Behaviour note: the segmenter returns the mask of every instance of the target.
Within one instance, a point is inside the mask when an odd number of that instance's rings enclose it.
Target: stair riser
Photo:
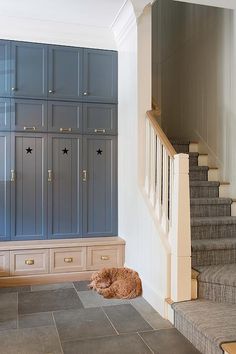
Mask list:
[[[227,249],[225,250],[214,250],[200,251],[192,252],[192,267],[213,265],[232,264],[236,262],[236,249]]]
[[[236,288],[232,286],[227,286],[220,284],[215,284],[203,282],[200,281],[198,284],[198,288],[199,298],[202,299],[210,300],[216,302],[227,303],[236,304]]]
[[[183,144],[173,144],[173,146],[177,153],[187,153],[188,155],[189,151],[189,145]]]
[[[200,170],[201,171],[190,171],[189,173],[190,181],[207,181],[208,179],[208,171],[206,170],[207,171],[203,170],[204,171]]]
[[[190,197],[193,198],[212,198],[219,197],[219,187],[205,187],[193,186],[195,187],[190,187]]]
[[[191,209],[190,207],[191,213],[191,217],[205,217],[224,216],[230,216],[231,214],[231,205],[229,204],[223,205],[225,204],[216,205],[212,204],[214,205],[191,205]]]
[[[198,166],[198,156],[189,156],[189,166]]]
[[[201,239],[209,239],[222,238],[226,238],[235,237],[236,233],[236,225],[206,225],[202,226],[192,226],[191,229],[191,236],[192,240]]]

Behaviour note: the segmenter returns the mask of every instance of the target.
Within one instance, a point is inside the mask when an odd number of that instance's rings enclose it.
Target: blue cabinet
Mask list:
[[[94,102],[117,103],[118,87],[118,71],[117,52],[111,51],[102,50],[94,49],[84,49],[83,81],[83,88],[84,86],[83,94],[86,100],[87,101]]]
[[[82,190],[81,186],[82,182],[82,140],[80,136],[72,135],[49,135],[48,160],[48,236],[51,238],[57,238],[80,237],[82,234]]]
[[[42,239],[46,238],[47,218],[47,136],[42,134],[16,133],[12,134],[11,153],[11,169],[12,173],[11,192],[11,240]]]
[[[3,96],[9,96],[10,94],[10,84],[11,74],[10,61],[10,43],[11,42],[7,41],[0,40],[0,95]]]
[[[89,103],[85,103],[83,106],[83,132],[86,134],[106,134],[110,135],[113,134],[117,134],[117,105],[113,104]]]
[[[0,135],[0,149],[1,153],[0,164],[0,241],[4,241],[10,239],[10,186],[11,182],[10,163],[10,133],[5,133],[1,132]]]
[[[82,103],[75,102],[57,101],[48,101],[48,132],[75,133],[82,133],[82,113],[83,115],[82,107]]]
[[[47,97],[47,45],[40,44],[36,44],[20,42],[13,42],[11,47],[12,75],[12,82],[11,84],[12,96],[16,97],[39,98],[43,98]]]
[[[89,136],[84,138],[83,147],[83,167],[84,171],[83,184],[83,234],[85,237],[106,236],[113,236],[117,235],[117,137],[104,136],[100,137]]]
[[[0,98],[0,131],[9,131],[11,126],[10,118],[10,114],[11,106],[10,99],[8,98]]]

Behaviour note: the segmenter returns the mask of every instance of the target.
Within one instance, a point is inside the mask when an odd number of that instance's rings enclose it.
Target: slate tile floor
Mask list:
[[[77,282],[73,283],[67,283],[20,287],[16,288],[0,288],[0,354],[137,354],[195,354],[199,353],[169,322],[161,318],[159,314],[142,298],[131,300],[106,300],[93,291],[88,290],[87,282]]]

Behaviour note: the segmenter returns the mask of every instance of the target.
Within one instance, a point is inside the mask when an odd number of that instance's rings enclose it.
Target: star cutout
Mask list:
[[[102,155],[102,150],[99,148],[97,151],[97,155]]]
[[[63,154],[68,154],[69,150],[66,148],[65,148],[62,150]]]
[[[32,154],[33,149],[29,147],[26,149],[27,154]]]

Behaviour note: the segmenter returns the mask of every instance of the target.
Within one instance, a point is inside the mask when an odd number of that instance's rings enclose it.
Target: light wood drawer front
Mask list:
[[[10,252],[8,251],[3,251],[5,252],[0,252],[0,275],[1,277],[5,276],[9,276],[10,272]]]
[[[42,249],[38,250],[18,251],[11,251],[10,258],[10,269],[11,275],[22,275],[43,274],[48,273],[49,255],[49,251],[46,249]]]
[[[76,248],[69,248],[51,249],[51,262],[50,271],[53,273],[74,272],[82,271],[85,270],[85,266],[86,262],[85,260],[86,254],[86,248],[84,247],[78,247]]]
[[[93,247],[87,247],[87,269],[90,270],[96,270],[101,269],[104,267],[119,267],[123,266],[122,247],[123,246],[95,246]]]

